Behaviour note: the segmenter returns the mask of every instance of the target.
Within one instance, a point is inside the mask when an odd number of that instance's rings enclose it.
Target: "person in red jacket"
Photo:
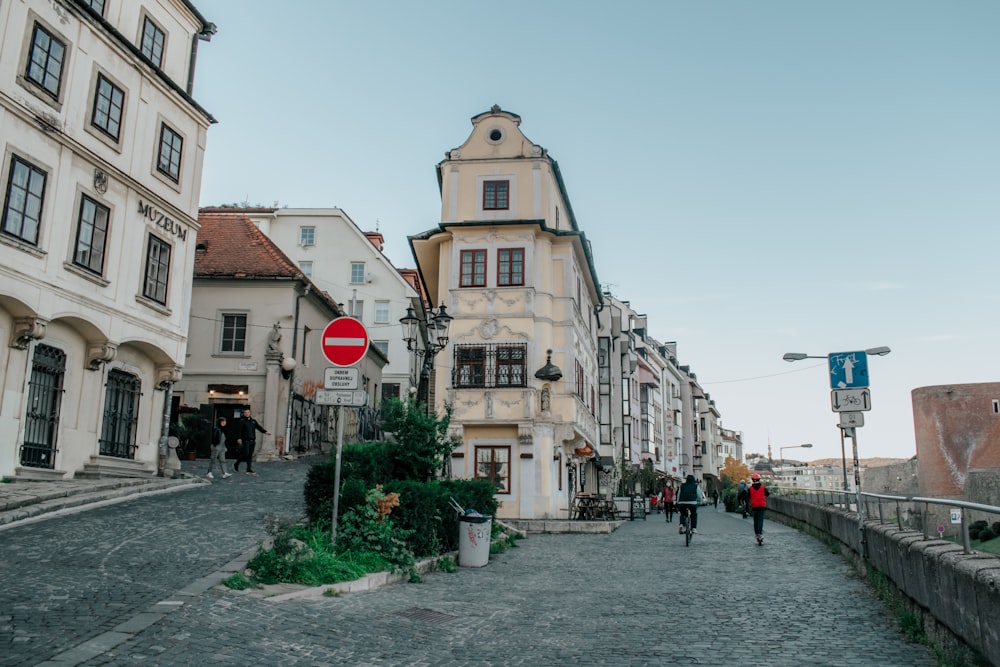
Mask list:
[[[757,473],[752,473],[751,478],[752,483],[749,489],[749,497],[753,518],[754,530],[758,546],[763,544],[763,528],[764,518],[766,511],[766,498],[769,494],[768,490],[761,481],[761,476]]]

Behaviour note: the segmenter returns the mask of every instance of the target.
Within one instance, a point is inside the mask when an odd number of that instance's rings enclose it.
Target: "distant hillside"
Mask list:
[[[858,459],[862,468],[873,468],[902,463],[908,460],[904,458],[895,458],[874,457],[870,458],[864,458]],[[827,458],[810,461],[809,463],[819,466],[824,465],[831,465],[842,466],[843,460],[839,458]],[[849,468],[853,468],[853,459],[848,456],[847,463]]]

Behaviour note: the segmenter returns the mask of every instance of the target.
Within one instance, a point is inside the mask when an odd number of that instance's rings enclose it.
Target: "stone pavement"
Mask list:
[[[818,541],[772,521],[766,524],[767,544],[755,546],[749,520],[702,507],[699,533],[687,549],[675,526],[654,513],[647,521],[626,522],[613,534],[532,535],[482,568],[427,574],[420,584],[399,584],[345,596],[273,601],[214,585],[239,568],[264,536],[261,515],[298,516],[302,511],[301,488],[308,462],[258,463],[259,478],[242,475],[176,493],[136,498],[127,502],[30,524],[12,526],[0,533],[0,665],[441,665],[754,665],[931,666],[937,663],[926,648],[905,642],[880,604],[843,561]]]

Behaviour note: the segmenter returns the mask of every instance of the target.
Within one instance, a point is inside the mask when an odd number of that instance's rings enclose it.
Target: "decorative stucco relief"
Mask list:
[[[529,446],[533,445],[533,425],[529,423],[530,424],[518,424],[518,441],[521,446]]]
[[[492,418],[495,416],[494,407],[494,393],[490,391],[486,391],[484,395],[485,403],[485,418]]]

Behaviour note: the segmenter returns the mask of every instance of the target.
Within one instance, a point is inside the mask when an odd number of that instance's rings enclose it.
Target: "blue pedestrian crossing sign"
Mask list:
[[[869,380],[866,351],[855,351],[854,352],[832,353],[828,355],[828,359],[830,374],[830,383],[831,389],[865,388],[869,386]]]

